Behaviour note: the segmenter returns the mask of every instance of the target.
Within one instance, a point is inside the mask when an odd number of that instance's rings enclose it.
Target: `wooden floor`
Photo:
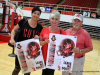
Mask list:
[[[85,73],[84,71],[83,75],[100,75],[100,44],[100,40],[96,39],[92,39],[94,49],[92,49],[94,50],[86,54],[85,65],[84,64],[84,69]],[[11,57],[7,55],[11,53],[12,53],[12,48],[7,45],[9,44],[5,43],[1,43],[3,44],[0,44],[0,75],[12,75],[12,72],[14,68],[14,65],[15,61],[14,63],[15,57]],[[38,71],[32,72],[31,75],[41,75],[42,71],[40,70]],[[56,69],[55,74],[56,75],[62,75],[62,72],[61,71],[57,71]],[[23,75],[21,71],[19,74],[19,75]],[[92,72],[87,72],[87,71],[91,71]],[[99,71],[99,72],[95,72],[98,71]]]

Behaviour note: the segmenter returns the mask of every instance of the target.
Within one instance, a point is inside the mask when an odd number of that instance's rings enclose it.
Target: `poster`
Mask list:
[[[90,17],[90,12],[83,12],[83,16],[86,17]]]
[[[47,55],[46,68],[47,68],[63,71],[67,71],[71,72],[73,67],[74,59],[74,52],[73,54],[72,49],[76,47],[76,43],[77,37],[75,36],[70,36],[66,35],[56,34],[50,33],[49,36],[49,41],[50,41],[48,45],[48,51]]]
[[[15,45],[16,52],[20,65],[22,73],[26,73],[34,71],[43,69],[44,67],[45,69],[45,66],[42,54],[40,46],[39,41],[38,39],[28,39],[30,40],[20,41],[22,42],[17,42]]]
[[[98,13],[92,12],[91,13],[91,18],[96,18],[97,14]]]

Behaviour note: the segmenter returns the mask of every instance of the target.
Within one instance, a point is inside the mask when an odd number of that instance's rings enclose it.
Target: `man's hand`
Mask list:
[[[80,50],[78,47],[71,50],[75,53],[76,53],[80,54]]]

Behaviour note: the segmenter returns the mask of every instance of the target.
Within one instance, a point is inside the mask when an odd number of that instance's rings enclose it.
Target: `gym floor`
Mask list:
[[[95,47],[92,49],[94,50],[88,53],[86,53],[85,59],[84,70],[83,75],[100,75],[100,46],[99,48],[100,44],[100,39],[94,39],[92,38],[93,47]],[[9,43],[1,42],[0,43],[0,75],[12,75],[12,71],[13,71],[15,64],[14,66],[15,61],[15,57],[11,57],[7,55],[10,54],[11,54],[13,49],[11,48],[13,47],[9,47],[8,44]],[[41,75],[42,71],[43,70],[39,70],[37,71],[31,72],[31,75]],[[62,75],[62,72],[57,70],[56,70],[54,75]],[[19,75],[23,75],[21,71],[20,71]]]

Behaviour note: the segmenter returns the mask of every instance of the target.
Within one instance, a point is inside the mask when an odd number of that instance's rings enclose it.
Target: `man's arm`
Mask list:
[[[72,50],[74,53],[78,53],[78,54],[85,53],[89,52],[93,50],[93,48],[84,48],[84,49],[80,49],[78,47],[77,48],[75,48]],[[80,51],[80,50],[82,50]],[[83,51],[81,52],[81,51]]]

